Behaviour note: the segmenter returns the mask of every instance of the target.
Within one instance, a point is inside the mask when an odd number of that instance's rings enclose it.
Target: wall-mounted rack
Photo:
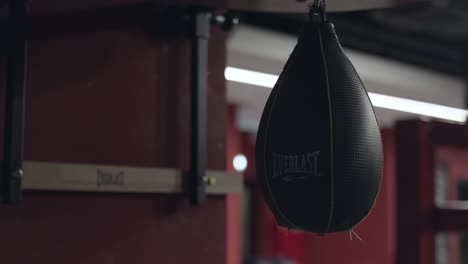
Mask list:
[[[23,190],[63,191],[100,192],[123,193],[144,193],[153,194],[158,193],[165,194],[184,193],[184,174],[183,170],[145,167],[117,166],[86,164],[61,163],[39,162],[24,162]],[[208,171],[206,174],[207,180],[207,184],[206,188],[207,194],[214,195],[241,192],[243,181],[242,176],[222,171]]]
[[[6,102],[4,143],[4,159],[1,163],[0,186],[0,201],[4,203],[18,203],[21,199],[22,189],[98,192],[163,193],[176,193],[187,192],[194,206],[203,204],[206,194],[225,194],[231,192],[240,192],[242,184],[241,177],[229,173],[218,171],[206,171],[206,145],[208,65],[208,42],[211,25],[219,25],[226,29],[230,28],[235,20],[227,16],[216,14],[207,8],[195,7],[186,8],[178,11],[176,23],[180,24],[184,27],[176,34],[183,34],[190,38],[192,44],[191,95],[191,128],[190,169],[186,171],[175,169],[144,168],[112,166],[67,164],[60,163],[26,162],[23,166],[24,107],[25,101],[26,55],[27,33],[26,26],[28,10],[28,0],[13,1],[9,2],[7,81],[6,90]]]

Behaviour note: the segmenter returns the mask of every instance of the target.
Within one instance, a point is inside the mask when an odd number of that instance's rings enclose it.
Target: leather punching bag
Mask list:
[[[319,1],[309,11],[309,20],[305,26],[293,51],[268,99],[261,119],[256,141],[256,162],[257,176],[265,199],[279,224],[285,227],[320,234],[349,231],[368,215],[374,204],[380,188],[383,164],[382,142],[379,129],[371,102],[360,78],[339,43],[333,24],[326,20],[324,3]]]

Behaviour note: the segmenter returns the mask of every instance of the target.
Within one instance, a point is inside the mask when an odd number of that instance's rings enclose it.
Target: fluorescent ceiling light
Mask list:
[[[465,122],[468,116],[468,110],[439,105],[420,101],[385,95],[368,92],[370,99],[374,107],[376,107],[393,110],[415,114],[430,117],[448,120],[461,123]],[[237,82],[252,85],[273,88],[278,78],[277,75],[270,74],[232,67],[226,67],[225,72],[225,78],[229,81]]]
[[[369,96],[374,107],[378,107],[388,109],[410,113],[426,116],[442,119],[463,123],[465,122],[468,116],[468,111],[464,109],[455,108],[446,106],[429,103],[413,100],[397,97],[374,93],[368,92]]]
[[[231,67],[226,67],[225,72],[225,77],[227,80],[242,83],[259,86],[270,88],[273,88],[276,82],[277,82],[278,76],[276,75],[264,73],[248,70]]]

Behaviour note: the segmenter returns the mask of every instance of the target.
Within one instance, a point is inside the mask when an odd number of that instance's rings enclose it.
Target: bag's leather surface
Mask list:
[[[351,230],[357,224],[369,213],[375,202],[381,183],[383,161],[382,146],[379,129],[373,109],[366,91],[357,73],[341,47],[332,24],[327,22],[316,22],[310,21],[305,27],[266,104],[261,120],[257,136],[256,151],[256,161],[257,177],[267,203],[281,226],[321,234]]]

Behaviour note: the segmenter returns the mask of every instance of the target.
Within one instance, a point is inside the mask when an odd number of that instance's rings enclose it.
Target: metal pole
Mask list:
[[[26,37],[26,21],[28,10],[28,0],[10,0],[9,5],[8,32],[8,45],[7,64],[5,108],[4,153],[4,157],[0,180],[0,190],[1,202],[6,203],[18,203],[21,199],[21,184],[23,153],[24,113],[25,95],[26,59],[27,42]]]
[[[192,90],[191,113],[191,169],[189,177],[189,189],[191,201],[193,205],[200,205],[204,203],[206,196],[206,151],[207,97],[208,58],[208,42],[211,24],[211,14],[207,12],[197,12],[192,15]]]

